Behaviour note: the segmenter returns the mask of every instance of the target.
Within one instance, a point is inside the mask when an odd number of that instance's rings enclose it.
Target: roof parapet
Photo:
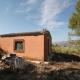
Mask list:
[[[33,35],[37,35],[46,34],[50,34],[50,32],[48,30],[44,29],[42,31],[30,32],[26,32],[18,33],[14,33],[4,34],[0,35],[0,37],[11,37],[20,36]]]

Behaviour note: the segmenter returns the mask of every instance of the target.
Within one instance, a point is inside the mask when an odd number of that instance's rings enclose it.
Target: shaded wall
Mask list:
[[[44,59],[47,60],[51,54],[52,52],[52,40],[51,36],[47,35],[45,35],[44,42],[44,47],[45,45],[44,50],[44,57],[45,55]]]

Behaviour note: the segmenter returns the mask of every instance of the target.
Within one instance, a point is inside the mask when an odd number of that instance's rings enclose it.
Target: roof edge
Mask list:
[[[31,32],[26,32],[14,33],[4,34],[0,35],[0,37],[10,37],[21,36],[34,35],[35,36],[40,35],[49,34],[51,33],[47,30],[43,31],[45,30],[41,31]]]

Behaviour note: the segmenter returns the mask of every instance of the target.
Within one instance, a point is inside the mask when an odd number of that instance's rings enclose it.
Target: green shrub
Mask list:
[[[52,52],[59,53],[70,54],[79,55],[80,57],[80,48],[78,46],[77,48],[68,46],[66,47],[57,45],[53,45],[52,48]]]

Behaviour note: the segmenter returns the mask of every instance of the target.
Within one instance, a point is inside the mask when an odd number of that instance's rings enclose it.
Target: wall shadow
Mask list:
[[[51,61],[62,62],[70,62],[74,61],[79,62],[80,61],[80,57],[79,56],[70,54],[58,53],[53,52],[52,54],[53,54],[51,57]]]
[[[48,73],[47,74],[47,80],[80,80],[80,69],[72,68],[66,68],[68,69],[56,70],[58,71],[54,70],[56,71],[52,71]]]
[[[30,64],[26,66],[24,70],[18,70],[14,71],[9,68],[2,70],[0,70],[0,80],[80,80],[80,69],[75,68],[71,68],[56,70],[52,70],[50,71],[45,69],[45,67],[43,71],[39,71],[39,69],[37,69],[37,67],[32,64]]]
[[[28,80],[29,79],[30,80],[30,78],[35,78],[33,77],[31,77],[37,74],[36,69],[35,71],[36,67],[36,66],[32,64],[28,63],[27,66],[26,64],[24,69],[17,69],[13,70],[10,68],[6,68],[2,70],[0,70],[0,80]],[[32,79],[32,80],[33,80],[34,79]]]

